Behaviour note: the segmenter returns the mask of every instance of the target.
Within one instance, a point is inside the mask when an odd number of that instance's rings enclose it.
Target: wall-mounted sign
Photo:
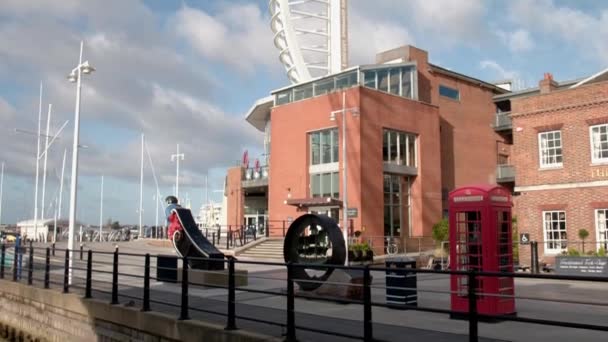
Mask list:
[[[591,172],[591,178],[608,178],[608,168],[596,168],[590,170]]]
[[[529,233],[523,233],[521,234],[520,235],[520,240],[519,238],[520,245],[526,245],[530,244],[530,237]]]
[[[354,218],[358,217],[358,208],[348,208],[347,211],[347,217],[350,218]]]
[[[566,275],[589,276],[600,276],[604,277],[608,276],[608,258],[604,257],[580,257],[558,256],[556,258],[556,273]]]
[[[476,202],[483,201],[483,196],[481,195],[478,195],[474,196],[458,196],[453,198],[453,202]]]

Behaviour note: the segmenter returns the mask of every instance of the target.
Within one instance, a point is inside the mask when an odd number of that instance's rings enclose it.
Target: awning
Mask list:
[[[342,207],[342,201],[338,199],[330,197],[316,197],[312,198],[292,199],[286,200],[286,204],[298,207],[300,209],[306,209],[310,207],[326,207],[324,206]]]

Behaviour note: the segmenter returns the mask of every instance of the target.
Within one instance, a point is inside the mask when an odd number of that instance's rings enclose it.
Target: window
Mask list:
[[[543,219],[545,243],[545,252],[550,253],[558,253],[567,249],[566,216],[565,211],[542,211]]]
[[[416,67],[411,65],[405,65],[407,66],[393,67],[389,68],[369,69],[362,70],[363,85],[367,87],[407,98],[415,98],[414,93],[415,75]]]
[[[329,173],[318,173],[310,175],[310,187],[311,185],[310,193],[312,197],[328,197],[339,198],[339,181],[338,172],[331,172]]]
[[[310,144],[310,161],[311,165],[327,164],[332,163],[338,163],[338,133],[337,129],[331,129],[329,130],[318,131],[309,134]]]
[[[608,209],[597,209],[595,211],[596,231],[598,244],[597,248],[604,248],[604,250],[608,250]]]
[[[416,167],[416,136],[413,134],[389,130],[385,129],[383,133],[383,161],[386,163]]]
[[[538,137],[539,143],[539,148],[540,168],[562,167],[562,154],[561,131],[551,131],[549,132],[545,132],[539,133]]]
[[[384,174],[384,232],[385,236],[401,236],[402,208],[401,200],[402,196],[401,187],[402,177],[397,175]]]
[[[591,148],[592,163],[608,162],[608,124],[602,124],[604,125],[590,126]]]
[[[439,94],[442,96],[450,98],[456,100],[460,100],[459,90],[449,87],[440,84],[439,89]]]

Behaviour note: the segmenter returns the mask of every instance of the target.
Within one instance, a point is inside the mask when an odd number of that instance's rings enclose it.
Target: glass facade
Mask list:
[[[401,236],[402,212],[402,188],[401,183],[403,177],[396,175],[384,174],[384,236]]]
[[[311,187],[310,191],[311,197],[328,197],[339,198],[339,181],[338,172],[330,172],[328,173],[316,173],[310,175],[310,181]]]
[[[416,151],[416,135],[408,133],[385,129],[383,132],[383,161],[386,163],[415,167],[417,166],[416,162],[417,158]]]
[[[309,134],[310,146],[310,164],[313,165],[326,164],[338,162],[338,129],[330,129],[321,131],[313,132]]]
[[[400,96],[413,99],[416,99],[416,90],[415,86],[417,78],[415,65],[409,63],[407,64],[381,65],[370,67],[362,66],[333,75],[329,76],[281,90],[274,93],[275,101],[275,105],[280,105],[309,98],[326,94],[359,85]]]

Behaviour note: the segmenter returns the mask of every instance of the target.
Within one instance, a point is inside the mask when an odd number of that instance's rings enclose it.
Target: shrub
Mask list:
[[[577,249],[573,248],[568,248],[567,252],[565,253],[569,256],[581,256],[580,252]]]
[[[439,244],[444,241],[448,240],[449,236],[449,224],[447,219],[443,218],[437,223],[432,227],[432,238],[437,242],[435,243]]]
[[[597,252],[597,256],[602,257],[606,257],[606,249],[604,247],[600,247],[602,248],[599,248]]]

